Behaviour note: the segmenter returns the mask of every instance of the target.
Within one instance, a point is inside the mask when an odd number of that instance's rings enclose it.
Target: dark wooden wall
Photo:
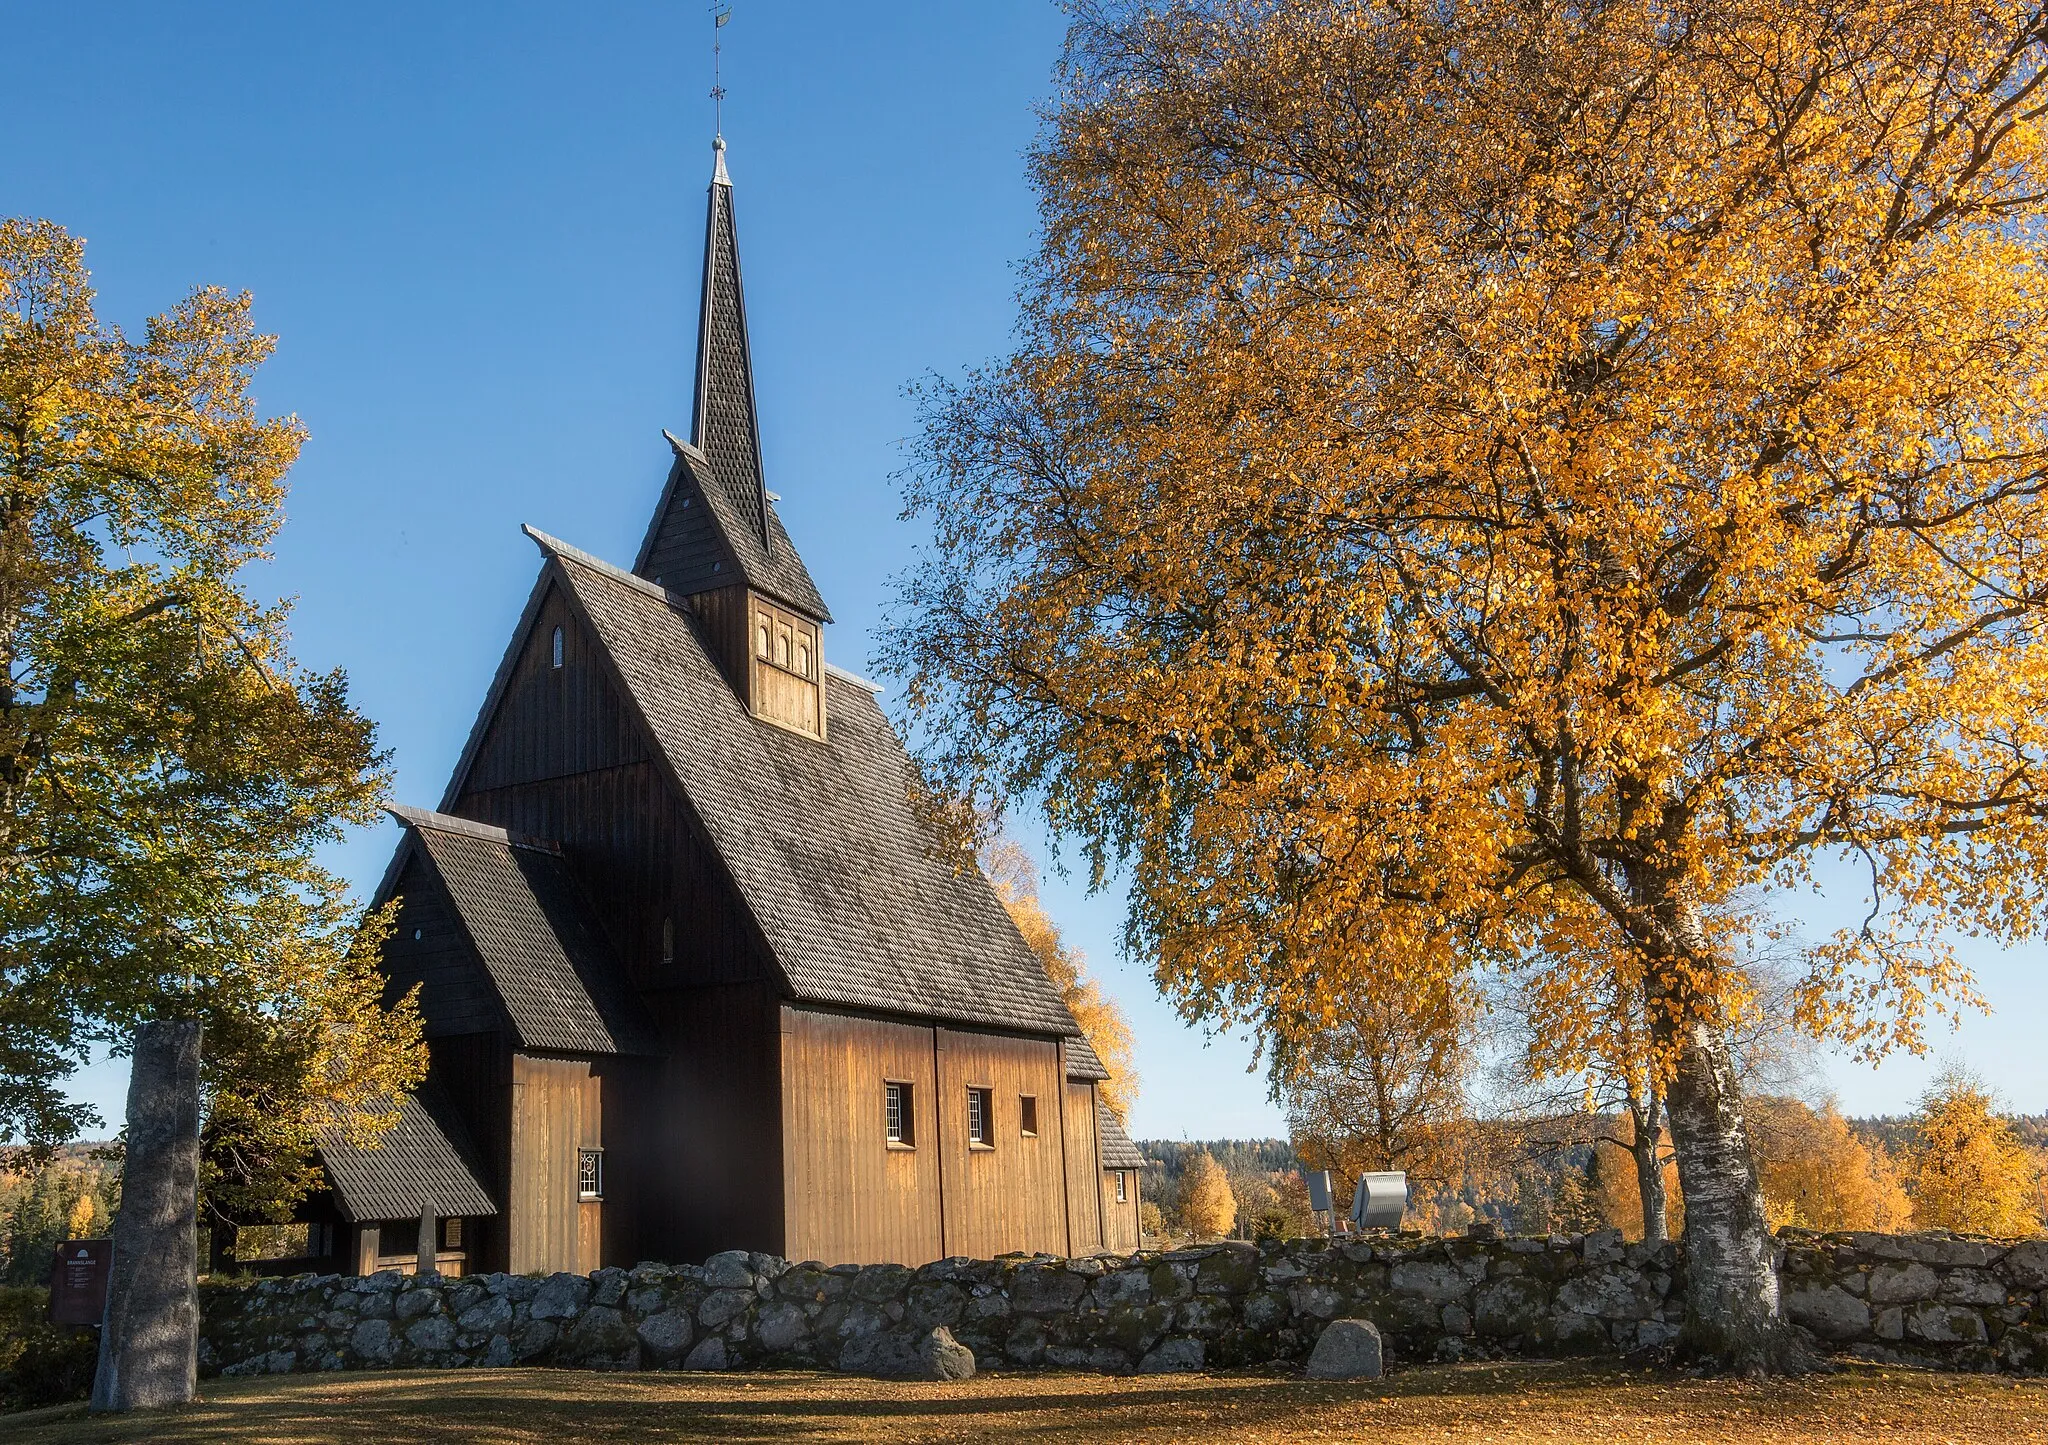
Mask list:
[[[923,1263],[946,1255],[939,1172],[944,1144],[939,1132],[932,1028],[784,1005],[782,1009],[782,1133],[787,1142],[784,1167],[788,1257],[842,1263]],[[887,1139],[885,1085],[893,1081],[911,1085],[912,1138],[908,1146],[892,1146]]]
[[[430,1069],[478,1151],[479,1181],[503,1209],[510,1172],[512,1049],[508,1034],[493,1032],[429,1039]],[[470,1271],[503,1271],[509,1267],[507,1223],[503,1213],[494,1218],[471,1220],[467,1226],[473,1236],[464,1242]]]
[[[400,872],[395,891],[400,903],[393,931],[381,955],[386,976],[385,1002],[392,1003],[417,984],[424,1031],[428,1038],[489,1032],[504,1027],[502,1012],[482,964],[437,874],[414,843],[406,843],[411,855]]]

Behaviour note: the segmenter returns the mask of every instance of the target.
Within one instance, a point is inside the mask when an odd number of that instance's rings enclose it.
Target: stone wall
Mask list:
[[[829,1267],[731,1251],[700,1266],[645,1265],[582,1276],[369,1277],[307,1276],[208,1286],[201,1367],[225,1374],[376,1367],[541,1364],[610,1369],[820,1367],[884,1375],[910,1372],[920,1340],[944,1325],[988,1367],[1165,1372],[1304,1361],[1328,1319],[1364,1316],[1381,1326],[1392,1362],[1634,1352],[1671,1341],[1682,1314],[1683,1273],[1675,1246],[1624,1245],[1616,1232],[1542,1239],[1431,1239],[1407,1233],[1360,1240],[1216,1245],[1126,1257],[949,1260],[914,1269],[890,1265]],[[2048,1363],[2048,1241],[2015,1245],[1942,1236],[1787,1235],[1784,1240],[1787,1313],[1835,1349],[1954,1368],[2036,1371]]]

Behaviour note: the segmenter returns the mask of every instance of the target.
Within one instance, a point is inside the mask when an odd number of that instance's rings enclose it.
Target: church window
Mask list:
[[[1114,1171],[1115,1201],[1120,1204],[1127,1202],[1126,1183],[1126,1175],[1124,1170]]]
[[[811,651],[807,642],[799,641],[797,648],[797,671],[806,678],[811,677]]]
[[[584,1149],[578,1151],[578,1198],[585,1200],[598,1200],[603,1198],[603,1151],[599,1149]]]
[[[885,1109],[887,1141],[891,1146],[910,1147],[914,1146],[914,1117],[912,1105],[913,1085],[902,1082],[886,1082],[885,1087]]]
[[[563,629],[559,625],[553,629],[552,640],[552,667],[556,669],[562,668],[564,664],[564,642]]]
[[[970,1088],[967,1092],[967,1130],[970,1146],[992,1147],[992,1126],[991,1091],[985,1088]]]
[[[757,633],[757,656],[763,660],[768,660],[770,656],[770,627],[765,619],[758,624]]]
[[[422,941],[424,937],[424,929],[416,927],[412,933],[413,941]]]
[[[440,1238],[438,1248],[442,1251],[451,1251],[458,1252],[464,1250],[463,1235],[463,1221],[459,1216],[439,1220]]]
[[[1020,1133],[1026,1137],[1036,1137],[1038,1133],[1037,1100],[1035,1096],[1020,1095]]]
[[[787,669],[791,663],[791,630],[785,626],[778,629],[776,644],[776,663]]]
[[[662,924],[661,943],[661,958],[664,965],[672,964],[674,957],[674,931],[672,918],[664,917]]]

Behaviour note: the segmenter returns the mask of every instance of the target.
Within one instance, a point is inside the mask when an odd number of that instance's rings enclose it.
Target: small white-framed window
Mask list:
[[[1114,1174],[1115,1200],[1118,1204],[1127,1203],[1126,1172],[1118,1169]]]
[[[551,666],[555,669],[561,669],[564,664],[564,637],[563,630],[559,625],[553,629],[552,638],[552,655]]]
[[[599,1149],[583,1149],[578,1151],[578,1170],[577,1191],[579,1200],[601,1200],[603,1196],[603,1151]]]
[[[887,1143],[893,1147],[914,1147],[915,1126],[913,1104],[914,1091],[911,1083],[888,1080],[885,1084],[885,1122]]]
[[[967,1093],[967,1130],[970,1146],[992,1147],[992,1123],[991,1090],[984,1088],[968,1088]]]

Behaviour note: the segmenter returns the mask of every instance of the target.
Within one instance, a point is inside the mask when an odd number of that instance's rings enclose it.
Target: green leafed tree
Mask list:
[[[360,919],[344,885],[316,856],[347,824],[371,822],[388,780],[371,724],[350,706],[344,674],[307,671],[290,654],[286,603],[259,601],[246,584],[284,520],[285,478],[305,435],[296,419],[260,416],[250,383],[273,343],[252,326],[249,298],[203,287],[129,337],[96,314],[80,241],[46,220],[0,222],[0,988],[0,1143],[46,1149],[94,1121],[62,1091],[67,1074],[98,1050],[120,1050],[145,1020],[198,1019],[221,1044],[207,1078],[210,1157],[223,1187],[256,1187],[238,1203],[275,1211],[305,1179],[293,1166],[325,1126],[375,1132],[423,1063],[411,1004],[383,1007],[378,976],[356,949]]]

